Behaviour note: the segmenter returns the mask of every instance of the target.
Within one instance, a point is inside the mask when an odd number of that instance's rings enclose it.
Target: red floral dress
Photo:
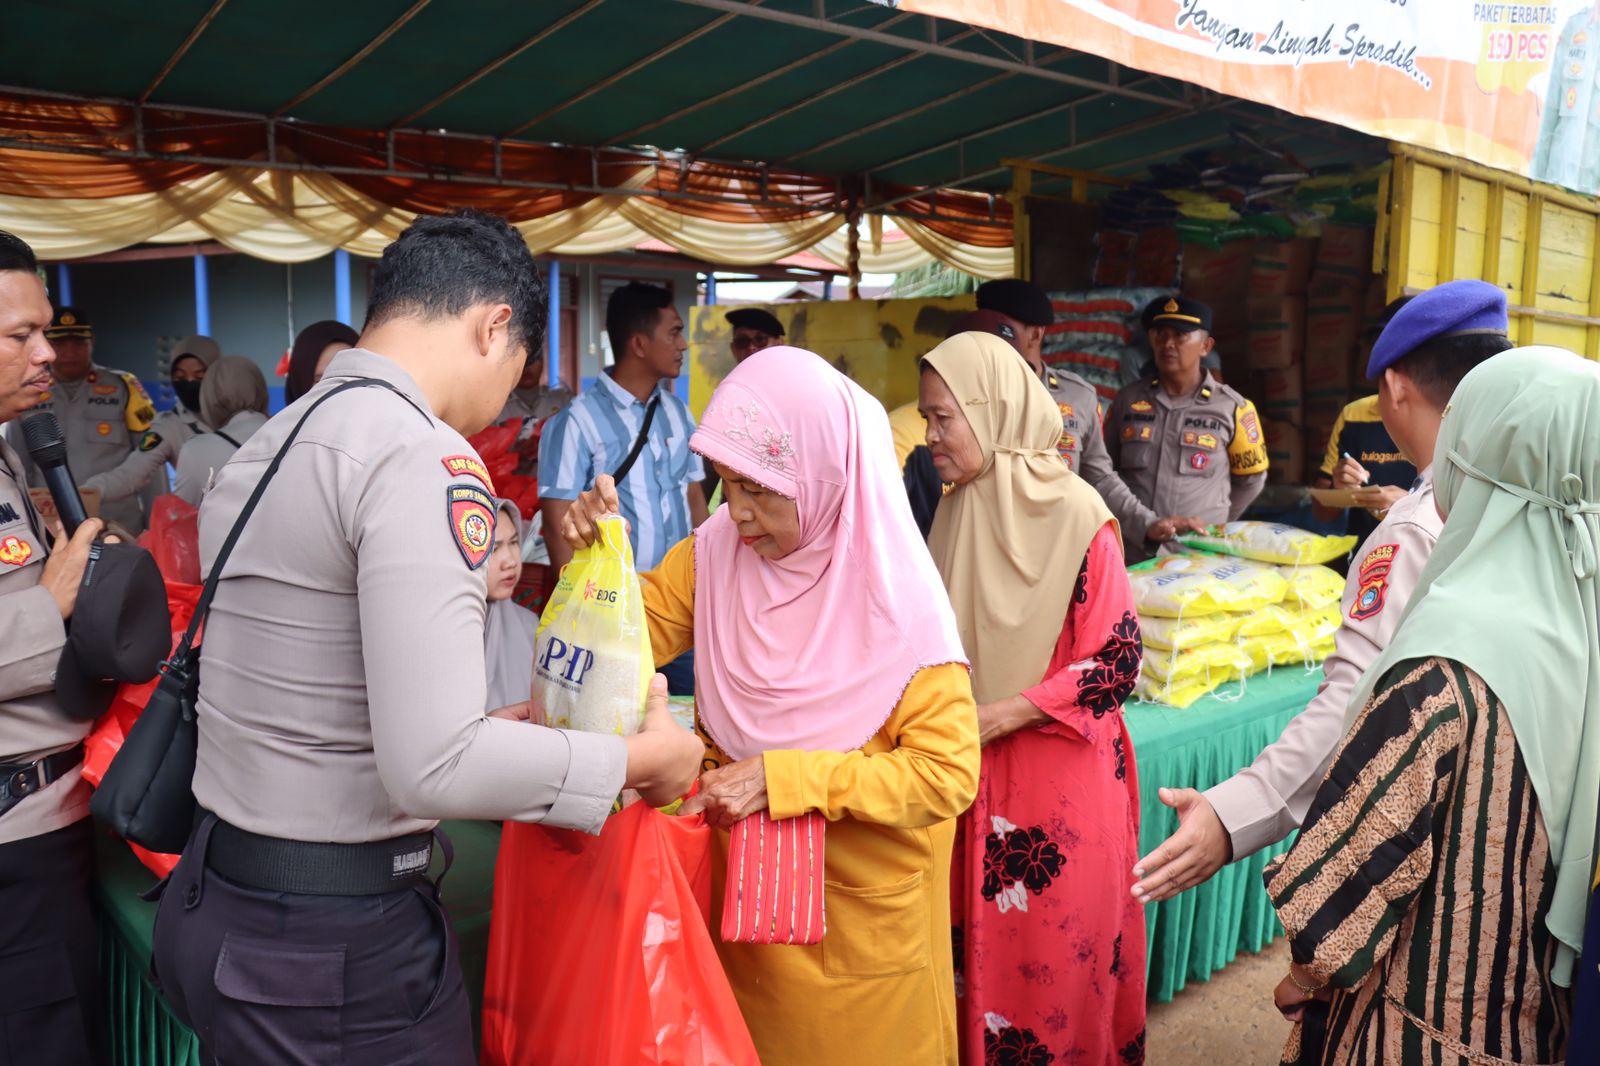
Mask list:
[[[984,748],[977,799],[959,823],[952,874],[953,929],[962,1063],[966,1066],[1131,1066],[1144,1063],[1145,933],[1143,910],[1128,892],[1137,855],[1139,805],[1134,755],[1121,710],[1137,681],[1141,652],[1139,628],[1119,540],[1109,524],[1097,534],[1086,556],[1055,653],[1040,684],[1022,693],[1053,720],[1013,734]]]

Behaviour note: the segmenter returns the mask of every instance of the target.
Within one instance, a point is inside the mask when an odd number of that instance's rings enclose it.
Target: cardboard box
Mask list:
[[[1285,368],[1260,370],[1253,373],[1253,388],[1250,395],[1264,419],[1288,422],[1298,426],[1304,426],[1304,393],[1301,366],[1295,365]]]
[[[1250,369],[1259,370],[1288,368],[1300,362],[1304,347],[1304,321],[1305,303],[1303,297],[1285,297],[1279,300],[1266,302],[1252,301],[1249,307],[1249,317],[1247,358]]]
[[[1327,425],[1309,426],[1304,431],[1305,448],[1304,452],[1303,483],[1309,483],[1315,479],[1321,471],[1331,433],[1332,423]]]
[[[1275,420],[1263,419],[1263,431],[1269,456],[1268,482],[1284,484],[1305,484],[1305,447],[1304,436],[1300,428],[1290,423]]]
[[[1313,297],[1308,300],[1305,313],[1305,341],[1307,350],[1328,353],[1336,352],[1347,359],[1350,350],[1358,343],[1365,321],[1364,311],[1358,301]]]
[[[1357,302],[1363,298],[1371,280],[1373,232],[1371,228],[1329,224],[1324,228],[1308,290],[1311,294],[1332,297]]]
[[[1315,238],[1299,238],[1278,243],[1263,242],[1257,245],[1251,264],[1249,294],[1250,300],[1268,300],[1304,294],[1311,278],[1317,245]]]
[[[1316,256],[1317,268],[1338,267],[1370,275],[1374,235],[1373,227],[1329,223],[1324,225]]]
[[[1239,241],[1226,244],[1220,249],[1212,249],[1202,245],[1186,244],[1182,250],[1183,263],[1181,292],[1188,297],[1209,304],[1213,313],[1213,335],[1219,337],[1243,336],[1248,326],[1249,275],[1256,241]]]

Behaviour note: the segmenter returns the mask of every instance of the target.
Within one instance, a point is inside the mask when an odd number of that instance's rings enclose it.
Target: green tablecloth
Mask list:
[[[108,997],[115,1066],[199,1066],[198,1040],[173,1014],[147,978],[156,906],[139,898],[156,880],[123,843],[103,833],[97,843],[97,893],[101,923],[101,968]],[[443,896],[459,939],[460,955],[475,1028],[478,1023],[487,957],[494,866],[499,844],[498,824],[476,823],[446,823],[443,827],[455,850],[455,862],[443,884]],[[442,863],[436,852],[434,873]]]
[[[1321,674],[1285,668],[1272,676],[1252,678],[1243,697],[1231,702],[1209,696],[1183,711],[1143,702],[1128,705],[1125,713],[1134,743],[1141,796],[1140,852],[1148,853],[1176,828],[1176,815],[1156,798],[1158,787],[1208,788],[1249,763],[1314,695]],[[199,1066],[195,1035],[176,1018],[147,980],[155,907],[139,898],[156,880],[119,841],[104,835],[99,842],[98,897],[102,920],[101,963],[109,1002],[116,1066]],[[1261,883],[1262,868],[1281,846],[1221,870],[1210,882],[1173,900],[1147,907],[1149,997],[1165,1003],[1189,980],[1206,980],[1242,951],[1259,951],[1281,931]],[[485,969],[499,826],[486,823],[447,823],[445,828],[456,850],[455,864],[444,883],[443,894],[459,938],[462,963],[476,1027]],[[1236,685],[1223,690],[1224,698],[1239,690]]]
[[[1145,703],[1128,704],[1125,715],[1134,746],[1141,800],[1140,854],[1148,854],[1178,827],[1176,814],[1158,800],[1159,787],[1208,789],[1250,763],[1315,695],[1322,673],[1282,667],[1272,675],[1250,678],[1241,698],[1228,702],[1241,686],[1229,686],[1183,710]],[[1260,879],[1267,861],[1285,849],[1285,843],[1222,869],[1207,883],[1172,900],[1146,907],[1148,954],[1148,998],[1165,1003],[1190,980],[1206,980],[1242,951],[1258,952],[1282,931]]]

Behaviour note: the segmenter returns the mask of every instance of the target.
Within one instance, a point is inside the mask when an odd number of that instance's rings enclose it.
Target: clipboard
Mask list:
[[[57,509],[48,489],[31,487],[28,491],[34,507],[47,524],[54,524],[58,518]],[[79,493],[88,517],[99,517],[101,494],[100,490],[95,488],[80,488]]]
[[[1357,494],[1360,489],[1310,488],[1308,491],[1313,501],[1322,506],[1348,509],[1365,506],[1359,502]]]

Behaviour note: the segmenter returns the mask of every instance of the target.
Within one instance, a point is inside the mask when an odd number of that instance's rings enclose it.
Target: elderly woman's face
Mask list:
[[[933,369],[924,369],[920,376],[919,391],[919,410],[927,422],[926,439],[937,474],[943,482],[960,485],[970,482],[981,473],[984,461],[981,447],[955,396],[941,376]]]
[[[508,516],[502,512],[497,523],[494,545],[486,567],[487,597],[490,602],[505,600],[512,596],[522,571],[522,553],[515,525]]]
[[[766,558],[776,560],[788,555],[800,546],[801,533],[796,502],[780,495],[720,464],[712,464],[723,483],[724,503],[745,547]]]

